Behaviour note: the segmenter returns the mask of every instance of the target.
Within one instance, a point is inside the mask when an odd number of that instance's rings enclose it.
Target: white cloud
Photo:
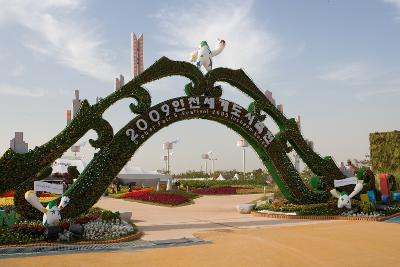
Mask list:
[[[357,99],[361,101],[363,101],[370,97],[387,96],[395,96],[400,95],[400,89],[398,88],[396,89],[381,89],[365,91],[359,92],[356,96]]]
[[[101,80],[108,81],[110,76],[115,72],[112,66],[107,60],[107,56],[109,52],[102,48],[102,41],[98,39],[89,27],[75,15],[83,8],[80,0],[70,0],[54,1],[50,0],[38,1],[31,0],[21,1],[16,0],[14,1],[0,0],[0,24],[17,23],[35,34],[24,45],[43,56],[52,56],[61,63],[80,72]]]
[[[359,82],[369,77],[368,76],[369,71],[367,67],[365,65],[361,64],[356,64],[352,63],[350,64],[345,64],[331,68],[331,69],[319,76],[319,78],[323,80],[340,81],[354,81]]]
[[[201,40],[205,40],[209,43],[212,49],[217,38],[225,39],[226,43],[225,50],[219,55],[215,59],[214,63],[215,67],[221,66],[233,68],[242,68],[252,76],[258,74],[268,74],[270,64],[277,56],[279,52],[278,40],[270,33],[264,30],[262,25],[256,20],[251,12],[253,5],[253,1],[225,1],[221,2],[211,1],[206,2],[202,1],[201,3],[191,2],[189,7],[171,7],[159,13],[154,17],[158,19],[162,32],[158,39],[167,46],[159,54],[164,54],[173,59],[189,61],[190,57],[190,53],[196,49]]]
[[[386,3],[392,4],[394,5],[398,8],[400,9],[400,0],[382,0]]]
[[[389,4],[394,5],[395,9],[396,7],[398,12],[399,13],[396,18],[395,17],[396,22],[400,22],[400,0],[383,0],[384,2]]]
[[[16,96],[27,97],[40,97],[45,95],[46,94],[45,90],[41,89],[29,89],[12,85],[6,84],[0,84],[0,95]]]

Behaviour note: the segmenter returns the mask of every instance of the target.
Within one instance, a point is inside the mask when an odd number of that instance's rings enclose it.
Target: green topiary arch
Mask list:
[[[287,119],[265,96],[242,70],[234,70],[223,68],[217,68],[204,75],[194,66],[188,62],[172,61],[164,56],[144,72],[120,89],[93,106],[84,101],[77,116],[62,132],[45,144],[25,154],[17,154],[9,149],[0,159],[0,193],[7,190],[21,188],[21,192],[35,179],[35,175],[58,158],[90,129],[95,130],[99,136],[97,140],[90,140],[91,145],[101,149],[95,156],[73,185],[65,194],[71,197],[71,204],[63,210],[64,216],[75,216],[85,211],[95,203],[113,179],[140,146],[157,131],[177,121],[198,118],[216,121],[232,129],[249,142],[263,162],[288,200],[295,203],[314,203],[326,201],[329,196],[328,192],[318,192],[310,190],[302,181],[287,155],[293,148],[316,175],[328,177],[326,184],[330,187],[333,179],[345,178],[331,158],[322,158],[308,146],[301,134],[294,119]],[[193,81],[185,86],[185,92],[187,96],[171,99],[152,107],[150,94],[141,85],[172,75],[184,76]],[[130,104],[131,112],[139,114],[115,135],[109,123],[101,116],[112,104],[124,98],[134,98],[138,104]],[[214,86],[215,82],[225,82],[237,88],[254,100],[247,110],[235,103],[222,99],[222,87]],[[275,137],[262,122],[267,114],[278,124],[280,131]],[[17,194],[16,203],[23,203],[21,194]]]

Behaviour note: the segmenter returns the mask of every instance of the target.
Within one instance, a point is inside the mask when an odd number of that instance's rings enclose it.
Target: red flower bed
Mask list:
[[[148,201],[165,204],[172,205],[177,205],[182,204],[188,201],[189,200],[185,197],[180,195],[170,194],[157,194],[153,193],[149,195]]]
[[[203,195],[211,195],[230,194],[236,194],[236,188],[232,187],[217,187],[213,188],[205,188],[192,190],[192,193]]]
[[[130,192],[125,194],[120,197],[121,198],[125,198],[138,200],[156,203],[171,205],[179,205],[184,203],[188,201],[188,198],[185,197],[180,195],[174,194],[166,194],[153,192],[152,190],[138,190],[140,191]]]
[[[7,192],[6,192],[0,195],[0,198],[13,197],[14,197],[15,191],[9,191]]]
[[[152,190],[150,189],[144,189],[136,191],[126,193],[126,194],[120,196],[120,198],[133,198],[131,199],[139,198],[145,196],[146,196],[152,192]]]
[[[41,192],[40,197],[51,197],[54,196],[50,193],[45,192]]]

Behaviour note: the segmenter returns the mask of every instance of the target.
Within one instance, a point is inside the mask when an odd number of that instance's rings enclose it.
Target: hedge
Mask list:
[[[369,137],[370,145],[370,156],[373,170],[377,173],[387,173],[395,175],[397,179],[400,179],[400,131],[394,131],[392,132],[384,132],[370,133]]]

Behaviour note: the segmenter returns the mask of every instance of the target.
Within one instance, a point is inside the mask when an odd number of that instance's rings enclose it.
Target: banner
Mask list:
[[[334,180],[334,187],[340,187],[353,184],[357,184],[358,178],[356,177],[349,177],[351,178],[347,178],[339,180]]]
[[[35,181],[34,184],[34,191],[36,192],[38,191],[43,192],[47,192],[57,194],[63,194],[63,184],[57,184],[45,182],[37,181]]]

